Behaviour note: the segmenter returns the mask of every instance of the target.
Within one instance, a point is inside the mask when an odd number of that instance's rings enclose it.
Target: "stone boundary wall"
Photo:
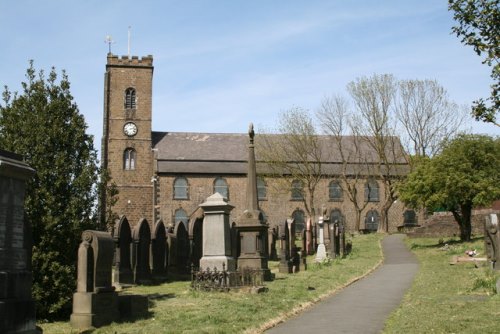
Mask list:
[[[460,232],[459,227],[453,216],[450,212],[438,212],[428,217],[424,224],[422,226],[407,234],[410,237],[460,237]],[[486,216],[492,213],[500,213],[500,210],[486,209],[481,209],[477,210],[473,210],[471,220],[472,236],[479,236],[484,234],[484,224]]]

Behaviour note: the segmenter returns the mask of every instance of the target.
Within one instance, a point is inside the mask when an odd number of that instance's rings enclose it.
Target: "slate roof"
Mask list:
[[[153,147],[156,152],[158,173],[207,174],[247,174],[248,134],[222,133],[163,132],[152,132]],[[333,175],[342,173],[342,163],[337,145],[334,145],[332,137],[326,136],[319,136],[321,147],[323,151],[322,155],[326,159],[321,163],[324,173]],[[368,163],[377,164],[377,156],[367,141],[358,142],[364,154],[364,158]],[[404,174],[408,173],[408,167],[403,157],[404,151],[397,138],[400,155],[395,159],[399,165],[392,173],[397,174]],[[354,150],[354,136],[344,136],[342,146],[346,155]],[[367,170],[366,163],[363,167],[354,162],[348,165],[348,170],[363,168]],[[259,157],[257,151],[257,171],[263,171],[263,164],[259,162]],[[255,141],[259,141],[259,134],[255,135]],[[280,135],[270,135],[278,139]]]

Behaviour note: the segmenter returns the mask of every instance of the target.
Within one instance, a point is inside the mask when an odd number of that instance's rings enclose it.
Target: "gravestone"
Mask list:
[[[24,202],[26,181],[33,176],[34,170],[21,161],[21,157],[6,151],[0,150],[0,333],[38,333],[35,323],[35,303],[31,296],[32,281],[31,258],[32,241],[31,236],[31,227],[24,219]]]
[[[485,233],[485,247],[487,258],[491,265],[492,269],[496,270],[500,270],[500,229],[498,215],[496,214],[491,214],[488,216],[486,216],[484,227]]]
[[[325,248],[324,239],[324,226],[326,211],[327,210],[323,208],[322,210],[322,214],[319,218],[318,224],[319,232],[319,240],[316,255],[315,261],[317,262],[321,262],[327,259],[326,246]]]
[[[182,221],[178,221],[174,230],[175,236],[175,255],[176,257],[175,264],[178,274],[185,274],[189,272],[189,268],[190,266],[189,262],[190,250],[190,242],[188,232],[185,225]]]
[[[82,234],[82,239],[78,251],[77,280],[77,291],[73,296],[73,313],[71,314],[70,323],[74,328],[83,329],[93,327],[99,327],[110,323],[119,320],[118,296],[112,284],[112,267],[114,246],[114,242],[110,234],[106,232],[86,230]]]
[[[204,214],[202,209],[198,208],[192,215],[191,220],[189,224],[189,231],[188,231],[190,243],[190,261],[194,268],[199,268],[199,261],[203,255],[202,251],[203,235],[203,222]]]
[[[330,232],[330,247],[329,252],[332,259],[336,258],[339,254],[338,252],[339,246],[339,232],[338,234],[339,229],[339,225],[338,220],[335,220],[335,221],[329,224]]]
[[[278,234],[277,229],[278,228],[274,227],[273,228],[268,230],[269,254],[269,260],[275,261],[279,259],[278,258],[276,244],[278,240]]]
[[[154,225],[154,231],[151,242],[151,260],[152,274],[153,280],[159,282],[164,282],[167,278],[167,269],[168,257],[167,238],[166,231],[164,223],[160,220]]]
[[[212,269],[232,271],[236,271],[236,264],[235,260],[231,255],[231,236],[229,224],[229,213],[234,207],[226,202],[228,201],[218,192],[208,197],[205,202],[200,205],[203,209],[205,214],[203,224],[203,248],[202,246],[203,255],[200,261],[200,271],[208,269]]]
[[[280,255],[279,272],[281,273],[292,273],[292,265],[290,249],[290,235],[289,226],[286,221],[279,225],[280,250],[281,256]]]
[[[312,228],[313,228],[312,224],[311,219],[312,218],[308,217],[306,222],[305,235],[305,251],[307,255],[311,255],[314,253],[313,236]]]
[[[113,237],[115,244],[114,276],[114,283],[118,285],[130,285],[134,283],[131,262],[131,253],[132,237],[130,225],[126,217],[122,216],[114,228]]]
[[[137,225],[134,228],[132,236],[133,240],[132,255],[132,264],[135,284],[152,284],[152,277],[150,267],[150,256],[151,234],[149,224],[146,219],[141,219]]]

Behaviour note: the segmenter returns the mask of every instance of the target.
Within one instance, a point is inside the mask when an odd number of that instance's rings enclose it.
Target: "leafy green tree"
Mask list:
[[[3,95],[3,105],[0,103],[0,147],[22,155],[27,163],[36,170],[35,176],[29,181],[25,205],[26,209],[26,219],[31,223],[33,231],[33,295],[36,301],[38,317],[43,320],[69,314],[72,294],[75,289],[77,251],[83,229],[95,229],[94,210],[96,199],[96,184],[97,178],[96,155],[92,137],[85,133],[87,127],[70,92],[70,83],[64,70],[60,81],[53,67],[47,78],[42,70],[36,73],[32,60],[26,74],[26,82],[22,83],[22,94],[11,93],[6,86]]]
[[[483,62],[492,67],[491,77],[494,82],[491,86],[491,95],[488,99],[492,104],[488,106],[486,101],[482,98],[474,102],[472,112],[476,119],[492,123],[500,127],[500,123],[497,120],[497,115],[500,108],[500,0],[449,0],[449,10],[454,12],[454,18],[458,24],[451,29],[461,40],[463,44],[472,46],[477,54],[486,56]]]
[[[471,215],[473,207],[490,205],[492,201],[500,198],[500,171],[498,167],[500,163],[500,139],[482,135],[468,135],[462,134],[451,140],[446,142],[441,153],[432,158],[420,158],[414,170],[409,174],[407,179],[399,189],[400,198],[406,203],[415,207],[422,206],[428,208],[444,208],[452,213],[460,228],[460,238],[464,241],[469,241],[471,237]]]

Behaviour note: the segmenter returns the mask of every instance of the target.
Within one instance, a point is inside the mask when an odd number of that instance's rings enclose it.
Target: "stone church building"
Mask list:
[[[232,222],[241,215],[244,208],[247,166],[247,155],[248,135],[244,129],[234,129],[242,133],[200,133],[160,132],[152,131],[153,114],[152,107],[153,57],[119,56],[108,54],[105,74],[104,95],[104,115],[102,145],[102,165],[110,171],[111,181],[115,183],[119,192],[118,200],[111,210],[119,215],[125,215],[133,226],[143,217],[151,223],[161,219],[165,225],[174,228],[183,223],[188,231],[190,218],[207,197],[218,191],[236,208],[231,212]],[[352,231],[355,225],[354,208],[345,191],[345,186],[338,174],[339,162],[333,153],[325,164],[326,175],[316,187],[316,202],[325,207],[332,219],[344,220],[347,229]],[[259,206],[271,228],[290,217],[294,217],[299,225],[303,223],[305,212],[299,189],[277,192],[273,191],[273,178],[258,178]],[[358,195],[368,203],[361,214],[361,229],[376,231],[380,215],[384,189],[380,180],[368,178],[359,184]],[[396,200],[389,212],[390,232],[396,231],[399,226],[417,223],[413,212],[405,209],[401,202]],[[326,151],[330,149],[326,136],[322,136]],[[404,159],[397,162],[403,167],[407,167]],[[259,133],[254,140],[259,141]],[[301,187],[300,182],[293,185]]]

